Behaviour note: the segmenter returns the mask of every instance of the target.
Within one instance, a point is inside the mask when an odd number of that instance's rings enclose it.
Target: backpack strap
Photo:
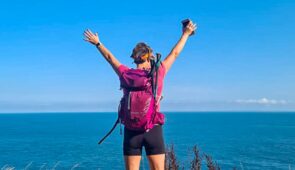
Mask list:
[[[113,126],[110,130],[98,143],[99,144],[100,144],[113,132],[119,122],[120,124],[120,134],[122,134],[121,121],[121,119],[118,114],[118,117]],[[118,108],[118,113],[121,106],[121,102]]]
[[[155,60],[151,60],[150,65],[151,63],[151,70],[149,74],[150,77],[152,77],[152,90],[154,98],[155,99],[157,98],[157,94],[158,82],[158,70],[161,64],[161,54],[157,53],[156,56],[156,62]],[[154,81],[154,73],[156,73],[156,78]]]
[[[157,53],[156,56],[156,61],[152,60],[151,64],[152,70],[151,68],[152,75],[151,73],[152,79],[152,88],[154,100],[155,101],[154,104],[154,111],[155,111],[151,120],[151,122],[153,122],[156,114],[157,98],[158,81],[158,72],[161,62],[161,54]],[[156,72],[156,79],[154,83],[154,80],[154,72]]]
[[[158,70],[160,66],[161,62],[161,54],[157,53],[156,56],[157,54],[157,60],[155,64],[156,70],[156,76],[155,89],[155,93],[154,91],[155,100],[157,97],[158,83]]]
[[[118,118],[113,126],[109,132],[97,143],[100,144],[113,132],[113,131],[116,127],[119,122],[119,118]]]

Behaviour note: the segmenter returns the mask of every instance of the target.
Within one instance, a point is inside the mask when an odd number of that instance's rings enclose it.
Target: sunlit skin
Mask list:
[[[191,21],[190,21],[188,25],[182,29],[182,34],[180,38],[176,44],[162,62],[164,65],[166,69],[166,73],[169,71],[172,65],[176,59],[179,55],[187,41],[190,36],[197,28],[196,24]],[[84,32],[84,40],[94,45],[98,44],[96,43],[101,43],[97,48],[102,55],[106,60],[112,67],[116,73],[117,74],[119,75],[118,68],[121,64],[118,60],[101,42],[98,36],[98,33],[92,33],[92,31],[88,29],[87,28]],[[165,154],[158,154],[156,155],[151,155],[147,156],[149,161],[150,169],[153,170],[164,170],[165,164]],[[139,170],[140,166],[141,155],[138,156],[124,156],[125,164],[125,169],[128,170]],[[146,58],[145,62],[144,62],[140,64],[136,64],[136,68],[139,69],[146,69],[150,68],[150,60]]]

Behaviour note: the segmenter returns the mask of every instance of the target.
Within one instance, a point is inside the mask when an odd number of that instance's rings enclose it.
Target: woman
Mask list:
[[[139,170],[142,150],[142,146],[144,146],[149,162],[150,168],[154,170],[164,170],[165,162],[165,147],[163,138],[162,127],[162,123],[154,122],[155,126],[151,130],[147,132],[140,132],[134,131],[124,128],[124,140],[123,149],[125,164],[125,168],[128,170]],[[169,54],[162,62],[159,68],[158,86],[158,90],[159,96],[161,96],[163,81],[164,77],[171,67],[177,57],[182,50],[189,36],[193,34],[196,29],[196,24],[191,21],[182,29],[182,34],[179,40],[173,48]],[[101,42],[98,37],[97,33],[93,34],[88,28],[84,33],[84,40],[96,46],[96,47],[107,61],[112,67],[119,77],[123,72],[129,69],[128,67],[120,63],[113,55]],[[150,59],[154,56],[150,55],[146,55],[147,53],[152,54],[152,49],[145,43],[142,42],[137,44],[133,51],[131,56],[136,64],[136,69],[149,70],[150,68]],[[159,104],[157,109],[159,112]]]

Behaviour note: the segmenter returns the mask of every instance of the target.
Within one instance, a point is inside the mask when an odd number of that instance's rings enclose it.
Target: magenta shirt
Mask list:
[[[156,110],[158,112],[160,112],[160,101],[162,94],[163,86],[164,82],[164,78],[166,74],[166,69],[163,63],[161,63],[158,72],[159,70],[158,75],[158,86],[157,95],[157,99],[156,99],[158,103]],[[134,68],[130,68],[122,64],[118,67],[119,76],[121,76],[123,72],[129,69],[133,69]],[[165,120],[161,120],[155,119],[155,124],[160,123],[158,124],[163,124],[163,121]],[[124,95],[126,92],[127,91],[123,91]]]

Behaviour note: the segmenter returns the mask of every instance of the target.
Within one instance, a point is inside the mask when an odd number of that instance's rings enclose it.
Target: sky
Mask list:
[[[197,23],[198,27],[196,34],[190,37],[181,53],[167,74],[164,81],[163,98],[161,105],[161,111],[295,111],[295,1],[287,0],[269,0],[265,1],[249,0],[233,1],[229,0],[219,1],[215,0],[159,1],[154,0],[146,1],[65,1],[61,0],[41,1],[34,0],[22,1],[11,1],[1,1],[0,16],[0,113],[17,112],[77,112],[86,111],[93,112],[116,111],[122,94],[119,88],[119,79],[111,67],[94,47],[83,40],[83,31],[88,28],[97,33],[101,41],[114,55],[120,62],[130,67],[135,67],[130,57],[131,52],[137,42],[145,42],[150,45],[155,52],[161,53],[164,59],[181,36],[181,20],[187,18]]]

